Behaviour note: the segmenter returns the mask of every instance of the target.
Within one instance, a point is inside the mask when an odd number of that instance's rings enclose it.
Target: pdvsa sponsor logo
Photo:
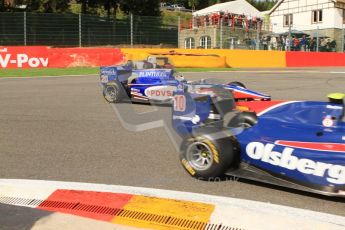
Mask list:
[[[139,77],[153,77],[164,78],[169,77],[169,71],[141,71],[138,73]]]
[[[40,57],[30,57],[26,54],[19,54],[13,55],[9,53],[5,54],[0,54],[0,65],[2,68],[6,68],[10,66],[8,65],[14,65],[19,68],[26,66],[33,68],[42,67],[47,67],[48,65],[49,60],[48,58]]]
[[[148,91],[148,95],[152,97],[161,97],[159,96],[167,97],[171,97],[173,95],[173,91],[164,90],[160,90],[156,89],[157,90],[150,90]]]
[[[173,93],[177,88],[174,86],[152,86],[154,87],[150,87],[145,90],[145,95],[149,97],[150,98],[158,100],[164,100],[172,98],[173,94]]]
[[[320,177],[325,177],[328,182],[335,184],[345,184],[345,166],[332,164],[316,161],[310,159],[304,158],[299,158],[292,155],[295,149],[287,147],[286,146],[282,152],[274,151],[273,150],[275,146],[274,144],[265,144],[258,142],[252,142],[247,145],[246,150],[247,155],[251,158],[255,160],[259,160],[267,163],[287,169],[291,170],[295,170],[304,174],[312,175]]]

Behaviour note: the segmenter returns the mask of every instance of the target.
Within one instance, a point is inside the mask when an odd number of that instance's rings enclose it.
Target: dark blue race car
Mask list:
[[[335,94],[330,96],[330,102],[302,101],[262,101],[242,102],[241,106],[249,108],[245,112],[236,110],[234,97],[229,92],[214,86],[214,94],[204,95],[189,91],[177,91],[174,98],[173,127],[182,138],[181,151],[181,161],[184,168],[194,177],[207,180],[219,177],[225,174],[273,184],[286,187],[335,196],[345,196],[345,114],[344,109],[345,99],[344,94]]]
[[[182,76],[178,74],[172,69],[155,69],[151,68],[145,69],[141,69],[133,68],[133,66],[130,62],[129,64],[119,66],[101,67],[100,70],[100,80],[103,87],[103,94],[107,102],[116,103],[127,100],[144,103],[172,103],[173,94],[175,90],[187,87],[192,88],[198,88],[200,93],[207,93],[209,87],[216,85],[221,85],[226,89],[232,91],[237,101],[262,100],[271,100],[270,96],[247,89],[241,82],[232,82],[228,84],[219,84],[214,82],[214,80],[204,80],[191,82],[187,82]]]

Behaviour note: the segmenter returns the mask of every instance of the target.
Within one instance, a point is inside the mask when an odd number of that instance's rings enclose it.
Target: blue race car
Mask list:
[[[264,182],[286,187],[333,196],[345,196],[345,94],[330,94],[330,102],[302,101],[262,101],[242,102],[240,106],[247,106],[248,111],[237,111],[233,96],[221,88],[214,87],[214,94],[204,95],[189,91],[177,91],[174,97],[173,128],[182,138],[180,159],[183,166],[189,174],[196,178],[208,180],[216,178],[225,174],[238,177]]]
[[[164,69],[166,68],[157,69],[147,68],[143,69],[133,68],[133,64],[131,62],[127,64],[119,66],[101,67],[100,70],[100,80],[103,87],[103,95],[106,100],[111,103],[116,103],[127,100],[144,103],[156,103],[161,104],[172,103],[173,92],[179,88],[190,87],[198,87],[201,94],[203,90],[206,94],[208,88],[216,84],[212,81],[207,81],[187,82],[182,76],[177,74],[173,69]],[[241,82],[233,82],[228,84],[222,84],[222,86],[228,90],[232,90],[237,101],[260,100],[271,100],[270,96],[247,89]]]

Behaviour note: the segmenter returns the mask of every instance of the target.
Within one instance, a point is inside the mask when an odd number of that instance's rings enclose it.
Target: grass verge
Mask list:
[[[83,75],[98,74],[99,70],[99,68],[91,67],[80,68],[74,67],[76,68],[48,68],[26,69],[0,69],[0,78],[3,77],[33,77],[54,76],[58,76],[79,75]],[[200,72],[221,71],[230,71],[235,69],[227,68],[177,68],[176,70],[179,72]]]
[[[236,69],[232,68],[177,68],[176,70],[179,72],[204,72],[221,71],[232,71]]]
[[[99,68],[88,67],[86,68],[48,68],[26,69],[0,69],[0,77],[33,77],[50,76],[54,76],[75,75],[80,75],[97,74],[99,70]]]

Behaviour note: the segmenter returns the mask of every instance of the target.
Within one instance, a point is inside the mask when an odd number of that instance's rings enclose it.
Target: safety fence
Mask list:
[[[163,44],[172,47],[177,47],[178,28],[177,23],[174,25],[162,23],[162,17],[125,16],[121,19],[116,19],[80,14],[41,14],[21,12],[13,13],[0,13],[0,45],[7,45],[38,46],[73,47],[77,46],[82,47],[95,46],[136,45],[140,44],[151,45]]]
[[[72,47],[110,46],[125,47],[162,47],[194,49],[198,48],[203,49],[260,50],[323,52],[344,52],[345,29],[341,28],[324,29],[314,25],[309,26],[294,24],[287,27],[282,24],[273,24],[267,19],[252,18],[248,20],[241,18],[233,19],[229,17],[217,18],[208,21],[197,17],[186,20],[179,16],[159,17],[124,15],[115,19],[82,14],[59,14],[15,12],[11,13],[3,12],[0,16],[0,45],[7,46],[39,46]]]

